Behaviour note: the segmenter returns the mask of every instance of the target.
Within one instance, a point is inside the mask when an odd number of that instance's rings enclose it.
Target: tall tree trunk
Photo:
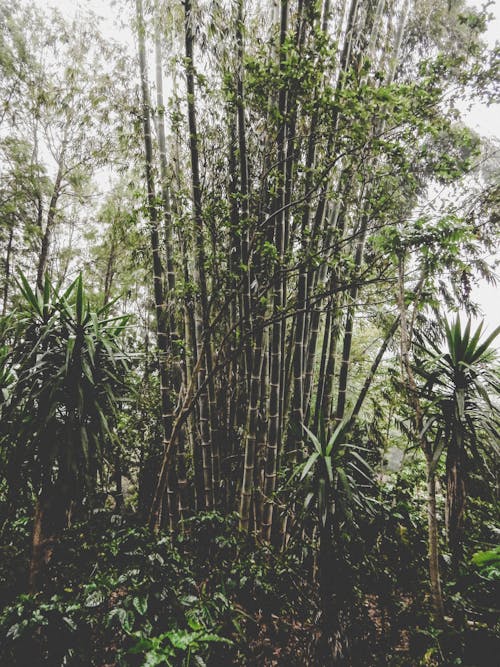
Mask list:
[[[169,367],[169,384],[174,394],[179,395],[181,391],[182,381],[182,374],[181,361],[176,343],[179,338],[177,326],[175,307],[175,299],[176,279],[174,261],[173,238],[173,223],[167,157],[165,129],[165,108],[163,94],[163,73],[162,69],[163,61],[161,43],[160,23],[157,21],[155,33],[155,70],[158,142],[160,161],[161,194],[164,222],[164,235],[166,275],[165,306],[170,345],[169,350],[170,358],[165,360]],[[179,503],[182,516],[189,507],[185,452],[185,434],[181,433],[177,445],[177,454],[176,467],[172,466],[172,472],[167,489],[170,500],[171,526],[175,520],[174,504]],[[171,399],[171,410],[170,423],[173,422],[174,405]],[[174,489],[177,485],[179,497]]]
[[[42,235],[41,244],[37,267],[37,287],[41,292],[43,288],[44,278],[47,267],[54,228],[56,220],[57,206],[61,192],[61,188],[64,171],[64,163],[66,147],[66,137],[65,135],[58,161],[58,167],[47,214],[47,218],[44,231]]]
[[[240,529],[246,532],[250,530],[250,519],[255,469],[258,416],[261,394],[261,381],[263,354],[263,327],[259,326],[256,335],[253,353],[253,364],[250,388],[250,395],[245,432],[245,451],[243,477],[240,502]]]
[[[446,518],[448,541],[452,559],[452,569],[457,572],[462,559],[463,543],[463,523],[466,500],[466,490],[464,476],[464,435],[463,428],[458,413],[455,417],[455,429],[447,449],[446,464],[446,481],[447,485],[446,502]]]
[[[347,397],[348,371],[349,371],[354,322],[354,318],[356,310],[356,301],[359,289],[359,275],[361,268],[363,257],[364,247],[368,223],[368,218],[367,214],[363,214],[357,241],[354,262],[354,267],[351,277],[352,284],[350,290],[345,323],[341,363],[339,371],[339,378],[337,400],[335,415],[336,422],[342,421],[344,417]]]
[[[289,453],[292,453],[292,460],[299,456],[303,445],[303,425],[305,421],[306,397],[306,369],[307,365],[306,346],[308,337],[307,327],[311,314],[308,307],[308,302],[311,291],[311,273],[309,269],[310,260],[309,253],[314,239],[310,239],[311,213],[311,204],[308,198],[304,204],[301,223],[301,243],[303,256],[300,263],[297,291],[296,317],[294,336],[292,412],[290,422],[290,438],[292,442]],[[304,192],[308,193],[311,187],[316,159],[316,135],[318,119],[318,113],[314,112],[310,123],[305,172]]]
[[[351,413],[351,419],[357,418],[369,390],[378,368],[389,345],[399,325],[400,319],[398,315],[394,320],[386,335],[385,336],[368,374]]]
[[[11,268],[11,262],[13,245],[14,231],[14,225],[12,224],[9,229],[9,233],[7,246],[4,264],[4,272],[5,272],[2,303],[2,316],[6,315],[8,303],[9,295],[10,282]]]
[[[250,215],[249,203],[250,195],[250,181],[247,148],[245,109],[244,66],[244,0],[238,0],[236,38],[238,47],[237,74],[237,112],[238,146],[240,185],[241,218],[240,223],[241,233],[240,249],[239,253],[240,259],[242,286],[241,290],[242,296],[241,304],[242,308],[241,316],[243,321],[242,334],[245,340],[246,355],[245,360],[249,378],[252,370],[252,349],[249,338],[252,330],[251,295],[251,274],[249,250],[249,237]]]
[[[113,473],[113,477],[115,485],[115,491],[114,495],[115,501],[115,511],[119,514],[123,513],[124,505],[124,500],[122,480],[122,472],[121,453],[117,452],[114,458]]]
[[[329,281],[329,309],[325,326],[321,364],[325,374],[320,376],[321,385],[318,394],[315,417],[315,428],[317,429],[320,418],[324,419],[327,424],[330,420],[332,409],[333,394],[335,374],[335,360],[340,327],[339,323],[340,313],[340,296],[339,292],[340,276],[337,267],[332,267]],[[332,231],[330,238],[335,240],[332,251],[332,257],[340,256],[340,250],[346,224],[347,204],[344,200],[349,192],[353,178],[353,171],[350,167],[346,172],[342,173],[340,178],[341,198],[337,201],[331,214],[330,224]]]
[[[209,307],[205,269],[206,260],[203,227],[202,197],[199,164],[199,152],[195,95],[195,80],[193,22],[191,0],[186,0],[184,4],[185,50],[185,68],[187,91],[187,100],[190,154],[191,160],[191,180],[196,257],[195,268],[195,278],[199,291],[199,297],[196,301],[195,317],[197,344],[204,349],[204,362],[198,375],[201,389],[200,395],[199,416],[203,461],[205,508],[212,509],[216,500],[214,496],[220,480],[220,466],[217,437],[215,389],[211,373],[212,361],[211,340],[209,322]],[[199,349],[197,355],[201,358]]]
[[[173,226],[167,157],[165,126],[165,107],[163,95],[163,85],[161,35],[158,22],[155,34],[155,72],[157,115],[158,142],[160,161],[161,193],[161,199],[164,216],[164,231],[166,266],[166,305],[169,316],[169,324],[171,336],[177,336],[173,297],[176,285],[176,281],[174,265],[173,236],[172,230]]]
[[[42,488],[37,498],[34,517],[32,537],[32,549],[29,573],[29,587],[32,594],[43,588],[46,576],[46,567],[52,558],[54,547],[62,532],[68,526],[71,503],[71,483],[61,480],[61,472],[60,477],[56,482],[47,481],[42,484]],[[48,472],[45,477],[50,477]]]
[[[444,609],[440,578],[439,561],[439,551],[438,528],[436,510],[436,497],[435,476],[432,466],[433,454],[432,447],[425,435],[423,413],[419,398],[410,358],[410,341],[405,294],[404,256],[400,256],[398,263],[398,289],[397,298],[400,316],[401,348],[402,363],[406,374],[408,398],[414,412],[414,425],[417,441],[426,459],[427,485],[428,551],[428,560],[431,595],[436,624],[444,625]]]
[[[159,367],[163,439],[163,450],[167,448],[170,442],[173,419],[172,405],[169,393],[168,378],[166,363],[169,353],[170,343],[164,299],[164,271],[161,259],[159,232],[158,214],[153,176],[153,150],[151,130],[151,110],[147,72],[145,33],[142,0],[136,0],[136,7],[138,42],[140,74],[141,81],[143,128],[145,152],[145,175],[147,192],[148,214],[150,226],[150,235],[153,269],[153,287],[157,333],[158,363]],[[151,510],[154,517],[152,523],[154,528],[158,527],[161,520],[161,502],[157,502],[156,506]]]
[[[114,230],[112,230],[111,244],[106,265],[106,270],[104,280],[104,285],[103,304],[105,307],[108,303],[111,295],[112,284],[115,271],[116,253],[116,242]]]
[[[286,130],[285,113],[287,106],[287,89],[283,87],[279,90],[278,109],[281,121],[277,139],[277,154],[278,174],[277,194],[273,204],[274,242],[277,257],[273,280],[273,319],[270,354],[270,391],[268,429],[265,463],[264,494],[264,507],[262,527],[262,538],[270,542],[271,535],[274,503],[273,498],[276,484],[278,451],[278,447],[281,431],[280,409],[282,394],[282,344],[284,321],[282,317],[282,310],[284,302],[283,283],[283,269],[286,216],[284,210],[287,169],[286,150]],[[288,1],[282,0],[280,20],[280,69],[284,66],[285,55],[282,50],[288,29]]]

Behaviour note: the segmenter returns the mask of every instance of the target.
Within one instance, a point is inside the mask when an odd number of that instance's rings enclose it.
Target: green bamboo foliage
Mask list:
[[[306,0],[272,3],[267,45],[258,48],[248,37],[249,26],[261,17],[260,9],[240,0],[229,17],[216,7],[209,23],[200,6],[187,1],[182,14],[173,7],[168,19],[174,50],[179,39],[185,43],[182,64],[172,66],[172,141],[167,145],[165,130],[169,102],[163,99],[162,32],[155,23],[157,135],[150,140],[151,178],[157,174],[163,207],[164,241],[156,245],[164,253],[166,305],[159,312],[166,314],[167,352],[173,355],[172,341],[182,338],[181,386],[170,376],[170,435],[179,421],[178,442],[165,438],[163,464],[167,477],[176,471],[184,489],[192,477],[197,508],[239,508],[241,530],[257,532],[267,542],[276,534],[275,509],[278,474],[293,469],[303,459],[305,448],[303,424],[315,432],[324,421],[330,434],[345,417],[358,417],[385,352],[398,325],[388,302],[379,320],[394,321],[364,376],[355,378],[361,389],[353,393],[351,367],[359,314],[367,314],[360,302],[374,300],[374,290],[394,279],[394,270],[377,245],[379,230],[397,224],[397,201],[391,202],[382,178],[386,174],[401,184],[406,176],[399,149],[406,139],[404,121],[391,119],[407,92],[396,77],[411,3],[379,0],[317,3]],[[170,489],[170,509],[189,502],[175,498],[176,477],[171,484],[161,478],[158,488]],[[176,322],[176,298],[182,301],[183,327]],[[177,448],[180,459],[167,470],[166,462]],[[407,199],[406,214],[416,202],[416,188]],[[183,94],[177,81],[180,70],[187,84]],[[159,228],[158,206],[150,213]],[[154,139],[158,142],[158,165],[153,155]]]

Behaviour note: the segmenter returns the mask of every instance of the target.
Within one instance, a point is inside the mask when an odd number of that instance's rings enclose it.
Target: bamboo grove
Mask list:
[[[432,181],[451,181],[467,170],[474,149],[471,135],[453,130],[453,116],[445,103],[446,89],[467,76],[459,46],[449,57],[439,56],[418,62],[412,51],[422,15],[432,10],[423,2],[284,2],[250,6],[241,1],[226,6],[156,5],[146,19],[141,1],[137,2],[137,28],[143,108],[145,162],[163,418],[163,455],[150,515],[151,526],[168,522],[173,530],[179,520],[197,509],[238,510],[241,528],[266,540],[286,541],[293,530],[294,504],[280,502],[277,480],[288,476],[309,451],[304,427],[329,431],[342,422],[355,424],[382,356],[399,326],[397,259],[417,252],[408,239],[416,213]],[[381,333],[380,351],[371,368],[353,368],[352,342],[361,319],[373,320]],[[411,270],[420,274],[417,292],[428,290],[439,267],[437,257],[418,258]],[[151,101],[146,42],[154,23],[156,104]],[[174,108],[169,117],[163,98],[163,77],[175,83]],[[447,136],[449,154],[439,156],[436,138]],[[174,52],[174,58],[161,58],[164,40]],[[460,25],[458,8],[447,9]],[[164,130],[173,117],[176,131]],[[249,37],[258,30],[258,45]]]

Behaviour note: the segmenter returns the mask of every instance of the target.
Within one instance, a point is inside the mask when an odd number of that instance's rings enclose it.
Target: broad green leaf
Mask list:
[[[148,596],[146,595],[147,596],[138,597],[134,597],[133,600],[133,605],[137,612],[142,616],[146,614],[148,606]]]
[[[101,605],[105,601],[105,596],[101,590],[96,590],[88,594],[84,602],[85,607],[96,607]]]
[[[500,326],[493,331],[481,345],[477,347],[472,361],[478,361],[490,347],[492,343],[495,339],[500,333]]]

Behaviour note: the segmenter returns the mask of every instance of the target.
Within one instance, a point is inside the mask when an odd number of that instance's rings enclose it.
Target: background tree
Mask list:
[[[424,390],[434,406],[439,407],[442,439],[433,463],[437,467],[439,451],[446,451],[446,522],[449,546],[452,556],[452,564],[457,570],[462,557],[464,520],[469,472],[474,462],[491,461],[495,465],[495,441],[498,425],[499,410],[496,398],[499,392],[498,375],[495,369],[495,350],[492,344],[500,332],[498,328],[485,338],[481,339],[482,323],[472,332],[470,318],[463,330],[458,316],[451,324],[445,319],[443,323],[446,345],[443,349],[437,343],[428,339],[423,341],[422,358],[415,371],[426,380]],[[492,450],[488,451],[487,442],[493,442]]]

